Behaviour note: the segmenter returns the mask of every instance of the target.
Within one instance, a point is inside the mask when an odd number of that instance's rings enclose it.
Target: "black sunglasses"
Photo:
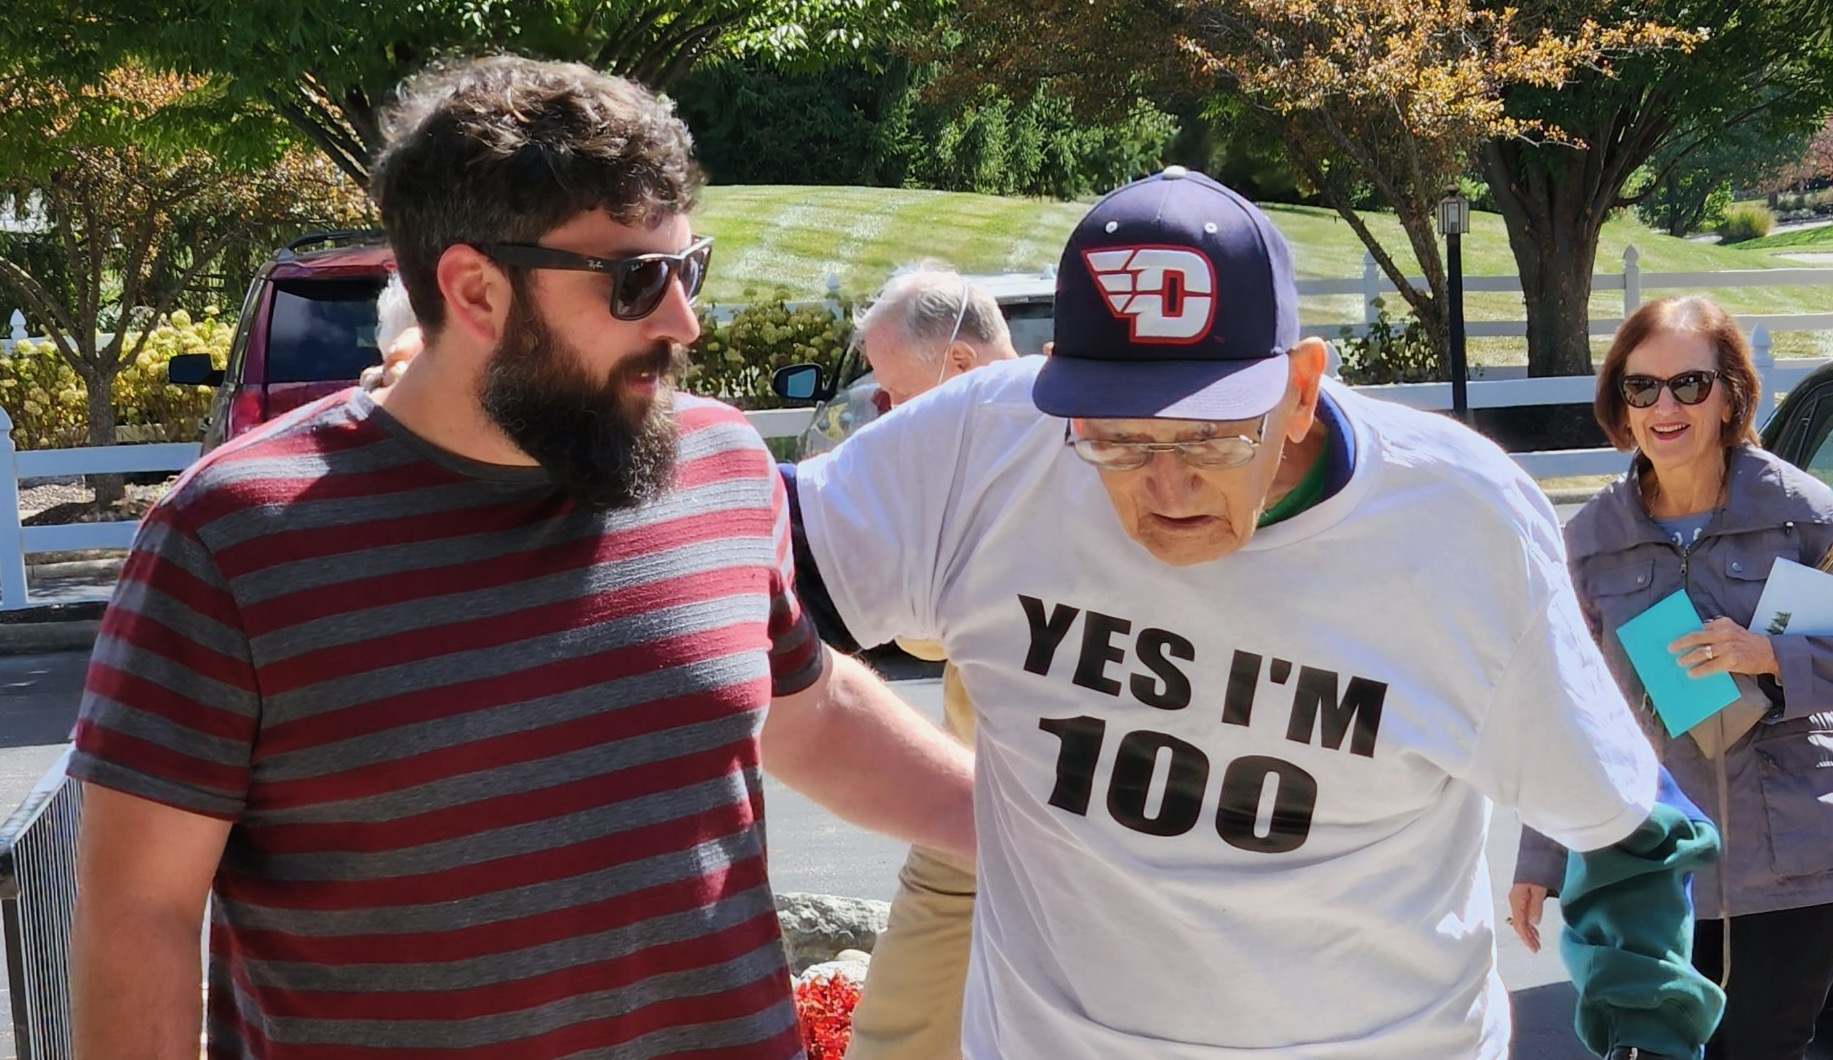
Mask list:
[[[613,278],[610,311],[616,319],[631,321],[640,320],[654,312],[666,296],[669,282],[678,276],[690,305],[695,301],[705,280],[713,237],[700,237],[678,254],[651,253],[616,259],[597,258],[539,245],[487,243],[473,247],[499,263],[522,268],[593,272]]]
[[[1638,375],[1624,376],[1620,384],[1620,391],[1627,405],[1638,409],[1651,407],[1657,403],[1663,387],[1670,388],[1679,404],[1691,406],[1699,404],[1709,397],[1718,372],[1698,370],[1681,373],[1667,379]]]

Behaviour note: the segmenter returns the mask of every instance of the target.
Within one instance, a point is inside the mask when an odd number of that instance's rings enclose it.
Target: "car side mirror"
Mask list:
[[[223,382],[225,374],[223,370],[214,368],[210,354],[182,354],[172,357],[167,364],[167,377],[171,384],[185,386],[217,386]]]
[[[786,401],[800,403],[814,403],[828,400],[833,396],[834,390],[823,386],[821,366],[814,364],[797,364],[778,369],[773,373],[771,384],[773,392]]]

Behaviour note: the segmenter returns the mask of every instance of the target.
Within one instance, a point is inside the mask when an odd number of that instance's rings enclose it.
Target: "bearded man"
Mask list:
[[[861,824],[965,856],[972,851],[971,758],[859,667],[822,647],[794,594],[787,497],[762,441],[734,409],[674,392],[712,242],[692,235],[687,217],[699,185],[686,129],[664,104],[635,85],[577,66],[499,57],[448,69],[408,87],[373,183],[426,350],[395,387],[330,396],[209,454],[147,516],[106,617],[89,674],[71,770],[86,786],[73,951],[76,1052],[89,1059],[197,1057],[202,913],[211,908],[207,1037],[211,1058],[412,1054],[454,1057],[800,1057],[801,1045],[765,862],[760,766]]]

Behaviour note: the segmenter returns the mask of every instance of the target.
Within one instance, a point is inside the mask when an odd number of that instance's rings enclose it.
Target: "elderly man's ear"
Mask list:
[[[1301,341],[1288,353],[1291,367],[1291,393],[1287,400],[1295,400],[1294,413],[1287,421],[1286,433],[1290,442],[1296,444],[1306,436],[1314,422],[1322,379],[1328,365],[1328,349],[1323,339],[1309,336]]]
[[[1321,379],[1328,367],[1328,345],[1322,338],[1313,336],[1302,339],[1290,352],[1296,382],[1308,380],[1314,385]]]

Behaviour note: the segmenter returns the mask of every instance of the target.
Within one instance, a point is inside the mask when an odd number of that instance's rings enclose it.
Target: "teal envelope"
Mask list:
[[[1667,646],[1686,634],[1704,629],[1690,598],[1680,589],[1621,626],[1616,633],[1637,672],[1657,712],[1671,736],[1677,737],[1740,698],[1740,692],[1730,675],[1719,673],[1700,678],[1691,677]]]

